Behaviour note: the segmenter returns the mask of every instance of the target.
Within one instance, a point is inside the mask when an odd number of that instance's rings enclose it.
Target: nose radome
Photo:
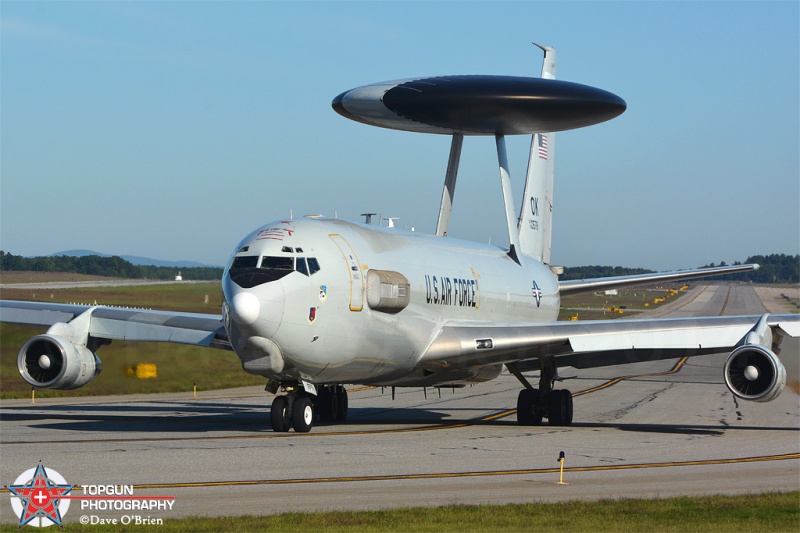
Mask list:
[[[260,310],[260,303],[258,299],[254,294],[247,292],[240,292],[234,295],[230,303],[230,312],[233,319],[240,325],[249,325],[254,323],[258,318]]]

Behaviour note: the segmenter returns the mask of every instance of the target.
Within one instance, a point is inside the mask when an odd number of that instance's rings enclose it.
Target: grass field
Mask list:
[[[635,532],[797,532],[800,528],[800,492],[736,496],[685,497],[655,500],[630,499],[589,502],[538,503],[470,506],[456,505],[434,508],[421,508],[358,512],[340,511],[317,513],[295,513],[263,516],[214,518],[164,519],[162,524],[138,526],[107,525],[82,526],[71,513],[64,518],[64,532],[86,531],[93,532],[155,531],[164,533],[214,531],[227,532],[273,531],[278,532],[463,532],[563,531],[568,532],[628,531]],[[17,527],[5,524],[0,531],[17,531]]]
[[[656,287],[641,287],[634,289],[619,289],[615,295],[608,295],[603,291],[571,295],[562,298],[559,320],[567,320],[571,317],[576,317],[580,320],[596,320],[622,318],[630,318],[642,312],[655,309],[678,298],[685,293],[679,289],[685,285],[677,283]]]
[[[4,288],[0,293],[2,299],[68,303],[82,303],[159,309],[216,314],[220,313],[221,293],[219,281],[205,283],[178,283],[157,285],[87,288],[61,289],[26,289]]]

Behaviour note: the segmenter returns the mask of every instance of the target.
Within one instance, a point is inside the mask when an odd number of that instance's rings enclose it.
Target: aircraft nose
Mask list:
[[[227,275],[223,281],[223,292],[228,316],[231,322],[237,325],[240,332],[249,335],[256,335],[269,338],[275,335],[281,324],[283,318],[285,298],[284,290],[280,282],[265,283],[249,289],[243,288],[231,280]]]
[[[235,322],[241,325],[251,325],[258,319],[261,305],[257,297],[253,294],[249,292],[238,292],[231,300],[229,306],[231,316]]]

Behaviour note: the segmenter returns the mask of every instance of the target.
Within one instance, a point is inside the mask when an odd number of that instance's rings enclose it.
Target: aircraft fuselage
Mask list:
[[[281,381],[300,380],[312,383],[369,383],[379,385],[419,385],[494,379],[501,369],[497,366],[467,369],[423,369],[420,365],[426,351],[443,324],[455,322],[484,322],[551,321],[557,318],[560,303],[557,280],[548,267],[526,256],[519,265],[502,249],[493,246],[382,227],[321,218],[276,221],[255,230],[240,242],[226,269],[222,283],[224,298],[223,312],[229,338],[246,371]]]

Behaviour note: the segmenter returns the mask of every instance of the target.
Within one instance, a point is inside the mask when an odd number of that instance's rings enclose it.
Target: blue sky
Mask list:
[[[744,259],[752,254],[800,253],[800,2],[20,2],[0,2],[0,248],[18,255],[42,255],[80,247],[108,253],[223,264],[241,236],[273,219],[319,212],[359,221],[359,213],[372,210],[428,233],[435,229],[450,138],[374,128],[340,118],[329,104],[342,91],[373,82],[426,75],[469,74],[539,75],[541,55],[532,40],[558,49],[558,78],[604,88],[626,99],[629,110],[614,121],[557,135],[553,261],[568,266],[599,264],[668,269]],[[507,240],[493,139],[466,138],[449,235],[503,245]],[[512,177],[519,199],[527,156],[527,137],[508,139]]]

